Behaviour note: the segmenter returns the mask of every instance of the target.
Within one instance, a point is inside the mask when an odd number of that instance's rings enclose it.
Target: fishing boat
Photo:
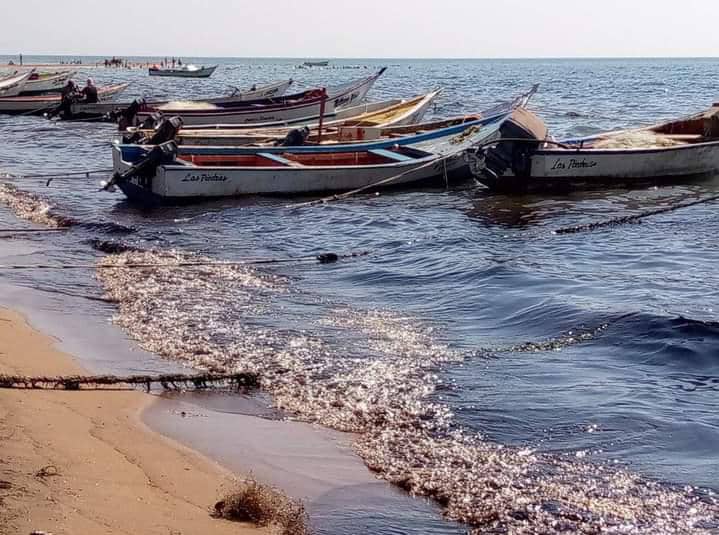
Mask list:
[[[147,106],[137,115],[140,121],[159,111],[166,115],[180,117],[185,125],[248,124],[282,125],[313,120],[323,115],[331,119],[336,113],[337,109],[359,103],[365,99],[367,94],[386,69],[384,68],[372,76],[353,82],[324,90],[314,89],[293,95],[277,98],[225,103],[201,103],[185,106],[168,105],[160,106]]]
[[[318,61],[305,61],[303,64],[304,67],[325,67],[329,66],[329,61],[327,60],[322,60]]]
[[[559,191],[658,184],[678,183],[719,175],[719,104],[715,104],[711,109],[689,117],[649,127],[604,133],[582,138],[556,141],[549,137],[547,128],[539,117],[525,109],[516,110],[505,122],[500,129],[502,141],[474,152],[470,158],[472,170],[478,181],[492,189],[510,192],[545,191]]]
[[[191,78],[209,78],[214,73],[218,66],[218,65],[207,67],[200,67],[193,65],[185,65],[175,68],[163,68],[153,67],[149,68],[149,75],[152,76],[176,77]]]
[[[77,120],[88,119],[97,119],[128,108],[133,103],[127,102],[123,103],[113,102],[110,96],[114,97],[126,88],[128,84],[113,85],[102,90],[100,102],[93,104],[77,103],[72,106],[72,118]],[[59,103],[55,96],[46,95],[29,98],[22,96],[16,99],[6,99],[0,98],[0,114],[32,114],[41,115]],[[254,86],[244,91],[237,88],[229,95],[205,99],[200,102],[223,103],[239,102],[254,99],[260,96],[264,98],[283,95],[293,82],[291,79],[272,83],[262,86]],[[154,102],[149,106],[159,106],[167,102]]]
[[[61,99],[60,95],[54,94],[47,94],[49,95],[0,97],[0,113],[5,114],[36,114],[41,115],[46,112],[55,108],[61,103]],[[98,97],[102,103],[104,101],[110,101],[125,90],[129,84],[118,84],[98,88]],[[93,104],[83,104],[79,103],[75,105],[80,107],[84,106],[93,107],[97,105]]]
[[[518,107],[525,106],[536,92],[539,86],[535,86],[509,101],[477,113],[423,123],[421,121],[427,110],[442,91],[438,90],[374,110],[368,110],[364,113],[345,117],[336,117],[334,121],[324,122],[321,134],[317,123],[307,125],[307,130],[304,134],[303,144],[341,144],[383,139],[394,139],[464,124],[485,117],[506,113]],[[180,145],[240,146],[244,145],[261,146],[286,144],[292,132],[298,126],[290,127],[254,129],[233,129],[221,130],[182,128],[173,139]],[[154,130],[141,131],[144,138],[148,139],[155,135]],[[337,115],[344,114],[344,110]]]
[[[72,76],[76,74],[76,71],[59,71],[57,72],[33,72],[28,79],[22,91],[21,96],[27,96],[36,95],[53,92],[60,92],[66,83]]]
[[[19,73],[15,72],[15,73],[0,79],[0,97],[13,97],[19,95],[23,90],[32,72]]]
[[[208,147],[178,147],[173,141],[152,147],[133,145],[115,145],[112,150],[115,173],[105,189],[119,187],[131,201],[148,204],[178,203],[212,198],[251,195],[289,195],[348,190],[367,187],[391,187],[439,178],[447,181],[458,176],[466,177],[466,150],[497,135],[499,126],[507,115],[503,114],[446,133],[420,136],[395,143],[384,141],[349,146],[345,145],[264,149]]]
[[[386,105],[376,109],[371,109],[362,113],[351,115],[355,108],[346,108],[336,114],[334,120],[324,123],[321,138],[324,143],[377,138],[377,128],[416,123],[420,121],[431,104],[441,91],[437,90],[408,100],[398,100],[387,101]],[[237,146],[249,144],[269,144],[281,141],[296,127],[232,129],[181,129],[175,138],[178,144],[224,146]],[[319,123],[306,125],[309,131],[305,141],[309,143],[317,143],[319,139]],[[146,138],[154,134],[153,130],[140,131]],[[368,106],[361,106],[357,111],[362,112]],[[348,115],[338,118],[339,113],[344,115],[345,110]]]
[[[263,86],[254,85],[245,91],[237,87],[232,87],[232,91],[227,97],[213,98],[205,101],[211,103],[255,100],[271,98],[283,96],[289,88],[294,83],[293,79],[290,79],[271,83]]]

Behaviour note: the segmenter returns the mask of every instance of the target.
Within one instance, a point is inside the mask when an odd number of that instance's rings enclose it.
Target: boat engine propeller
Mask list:
[[[174,141],[169,141],[164,143],[156,145],[140,160],[124,171],[115,173],[110,180],[101,184],[104,191],[114,191],[116,184],[132,179],[136,177],[143,178],[150,180],[159,165],[171,163],[175,160],[178,148]]]
[[[482,170],[478,171],[494,181],[507,174],[509,169],[514,177],[526,177],[531,175],[531,156],[543,143],[547,139],[548,129],[541,119],[529,111],[523,108],[518,108],[504,121],[499,130],[499,138],[496,143],[484,148],[478,149],[476,157],[483,159]]]

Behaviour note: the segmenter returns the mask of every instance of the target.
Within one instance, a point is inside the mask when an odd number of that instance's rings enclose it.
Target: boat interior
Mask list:
[[[670,147],[719,140],[719,106],[714,106],[705,112],[686,118],[643,129],[629,130],[603,134],[592,138],[571,143],[572,146],[579,145],[583,148],[605,149],[638,148],[655,148]]]
[[[226,155],[180,154],[177,158],[177,163],[199,167],[304,167],[365,166],[384,165],[414,161],[431,155],[423,151],[407,147],[399,147],[391,149],[380,149],[364,151],[333,153],[285,153],[277,154],[260,152],[251,154]]]

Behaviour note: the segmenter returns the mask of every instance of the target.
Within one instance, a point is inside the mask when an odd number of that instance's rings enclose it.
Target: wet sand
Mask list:
[[[0,390],[0,534],[6,535],[42,530],[59,535],[133,533],[152,534],[183,533],[263,533],[255,527],[211,519],[208,510],[236,482],[231,474],[201,455],[151,431],[141,422],[139,415],[153,398],[137,391],[40,391]],[[18,375],[64,375],[83,372],[69,356],[57,351],[54,340],[33,330],[21,316],[14,312],[0,308],[0,373]]]

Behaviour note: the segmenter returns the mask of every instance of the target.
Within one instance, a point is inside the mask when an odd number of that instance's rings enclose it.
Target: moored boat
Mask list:
[[[446,181],[457,175],[466,176],[465,150],[495,135],[506,114],[483,120],[442,135],[424,136],[398,143],[373,142],[352,146],[287,147],[270,150],[239,150],[232,148],[204,147],[178,147],[173,141],[157,146],[117,145],[113,147],[115,174],[106,188],[119,187],[130,200],[146,204],[175,203],[213,198],[260,194],[288,195],[347,190],[371,186],[384,187],[404,185],[439,177]]]
[[[61,103],[61,95],[53,94],[46,95],[32,96],[24,96],[4,97],[0,98],[0,114],[37,114],[41,115],[57,106]],[[85,104],[79,103],[75,105],[80,109],[84,106],[91,108],[95,108],[103,103],[103,101],[110,101],[125,90],[129,84],[119,84],[98,88],[98,97],[101,102],[96,104]]]
[[[491,189],[513,192],[589,189],[686,182],[719,174],[719,104],[706,111],[683,119],[656,125],[652,127],[604,133],[584,138],[555,141],[549,137],[547,128],[537,116],[526,110],[516,110],[500,129],[502,141],[480,149],[471,157],[473,173],[479,181]]]
[[[13,97],[19,95],[23,90],[32,72],[19,73],[15,72],[15,73],[0,79],[0,97]]]
[[[151,67],[148,71],[150,76],[178,77],[189,78],[209,78],[215,71],[217,69],[218,65],[207,67],[204,66],[200,67],[193,65],[183,65],[182,67],[172,68],[165,68]]]
[[[328,89],[324,92],[316,89],[278,98],[225,103],[198,103],[188,106],[147,106],[137,115],[140,121],[159,111],[166,115],[181,117],[185,125],[248,124],[260,123],[281,125],[301,121],[308,121],[318,118],[322,114],[331,119],[338,109],[362,102],[376,81],[387,70],[383,69],[371,76],[346,84]]]
[[[341,142],[377,138],[377,128],[396,125],[411,124],[420,121],[433,101],[440,94],[439,90],[404,101],[388,101],[387,105],[380,108],[324,123],[321,139],[325,142]],[[265,144],[277,142],[283,139],[296,127],[291,126],[278,128],[232,129],[181,129],[174,139],[180,144],[226,146],[236,146],[248,144]],[[319,125],[314,123],[306,126],[309,131],[305,141],[309,143],[316,143],[319,139]],[[141,131],[145,137],[151,137],[154,131]]]
[[[77,71],[60,71],[58,72],[33,72],[28,79],[22,91],[21,96],[26,96],[36,95],[53,92],[60,92],[66,83]]]

